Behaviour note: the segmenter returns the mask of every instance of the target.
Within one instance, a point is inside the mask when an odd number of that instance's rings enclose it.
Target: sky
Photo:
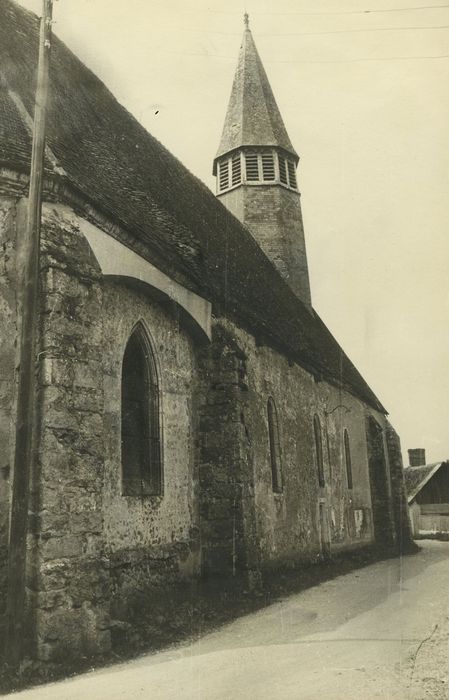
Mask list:
[[[449,3],[427,0],[231,0],[225,3],[214,0],[57,0],[54,4],[54,31],[103,81],[134,116],[196,175],[215,191],[211,165],[218,146],[243,31],[243,12],[249,12],[252,32],[292,142],[301,158],[298,170],[311,281],[313,305],[382,402],[400,436],[404,454],[408,448],[425,447],[428,462],[449,458]],[[40,14],[42,0],[19,0],[22,5]]]

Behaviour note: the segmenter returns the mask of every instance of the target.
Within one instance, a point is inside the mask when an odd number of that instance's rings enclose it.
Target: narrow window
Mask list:
[[[324,488],[325,484],[323,458],[322,436],[320,420],[316,414],[313,421],[314,425],[315,448],[318,474],[319,486]]]
[[[278,421],[276,407],[273,398],[269,397],[267,405],[267,408],[269,435],[270,455],[272,479],[272,488],[274,492],[282,492],[282,475],[281,468],[280,447]]]
[[[219,186],[221,192],[229,187],[229,164],[228,160],[224,160],[219,163]]]
[[[159,390],[155,362],[151,347],[143,327],[138,325],[129,339],[123,357],[121,385],[121,449],[122,471],[122,495],[140,496],[145,495],[160,495],[162,491],[162,474],[159,413]]]
[[[295,189],[297,188],[296,171],[295,165],[293,161],[289,160],[287,161],[288,171],[289,183],[290,187]]]
[[[258,155],[254,153],[248,153],[245,155],[246,167],[246,179],[249,181],[259,181]]]
[[[241,156],[239,151],[232,156],[232,186],[239,184],[241,181]]]
[[[346,469],[348,490],[353,488],[352,468],[350,448],[348,432],[345,428],[344,433],[344,448]]]
[[[286,164],[285,158],[283,156],[279,155],[279,166],[280,180],[282,184],[287,185],[288,185],[287,173]]]
[[[263,181],[273,181],[275,178],[274,161],[274,157],[272,153],[266,153],[262,155],[262,163]]]

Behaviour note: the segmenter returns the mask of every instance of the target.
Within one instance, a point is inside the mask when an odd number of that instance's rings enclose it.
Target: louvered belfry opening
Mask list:
[[[280,155],[279,160],[279,161],[280,182],[285,185],[288,185],[287,169],[286,165],[286,161],[284,157]]]
[[[154,356],[144,328],[139,324],[130,336],[123,357],[121,385],[121,450],[122,472],[122,494],[130,496],[162,495],[162,475],[159,407],[159,389]]]
[[[289,183],[288,183],[290,188],[295,189],[297,188],[296,171],[296,167],[293,161],[291,160],[287,160],[287,167]]]
[[[258,157],[257,153],[248,152],[245,156],[246,168],[246,181],[259,181],[259,176]]]
[[[220,191],[228,189],[230,184],[229,181],[229,164],[227,159],[219,163],[219,187]]]
[[[240,185],[279,185],[297,192],[296,163],[293,157],[285,154],[275,149],[253,149],[249,150],[243,149],[227,155],[217,162],[217,192],[221,194]]]
[[[237,151],[232,157],[232,187],[241,183],[242,170],[241,165],[241,153]]]
[[[273,153],[262,153],[262,163],[263,181],[275,181],[275,172],[274,157]]]

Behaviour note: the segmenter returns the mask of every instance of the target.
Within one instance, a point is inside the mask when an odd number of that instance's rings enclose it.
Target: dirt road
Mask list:
[[[439,700],[449,697],[449,543],[426,541],[417,555],[381,562],[340,577],[293,596],[258,612],[241,618],[213,633],[183,646],[69,680],[13,695],[18,700],[132,700],[137,699],[166,700],[226,700],[243,698],[249,700],[370,700],[381,698],[388,700]]]

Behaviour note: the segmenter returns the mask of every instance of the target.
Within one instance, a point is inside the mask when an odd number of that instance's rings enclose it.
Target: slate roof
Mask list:
[[[286,150],[299,159],[288,135],[264,68],[256,48],[251,32],[247,26],[244,32],[229,103],[226,115],[221,139],[216,158],[242,146],[277,146]],[[214,175],[216,166],[216,159],[214,165]]]
[[[417,495],[428,482],[441,467],[445,462],[436,463],[414,467],[407,467],[404,471],[404,476],[408,502],[411,503]]]
[[[13,166],[17,163],[29,164],[31,151],[31,138],[27,130],[21,120],[16,107],[10,98],[2,82],[1,77],[2,72],[0,67],[0,156],[4,164]]]
[[[66,175],[54,173],[55,180],[61,182],[126,232],[138,252],[163,272],[193,291],[210,300],[215,314],[225,314],[257,337],[316,374],[350,391],[378,410],[386,411],[316,313],[311,313],[293,293],[261,250],[249,232],[218,200],[205,185],[196,178],[121,106],[101,81],[55,36],[52,41],[50,91],[47,125],[47,143]],[[34,110],[35,78],[38,44],[38,20],[11,0],[0,0],[0,108],[1,112],[0,165],[25,174],[29,172],[30,137],[10,97],[11,91],[17,92],[30,115]],[[51,171],[52,163],[47,161],[47,171]]]

